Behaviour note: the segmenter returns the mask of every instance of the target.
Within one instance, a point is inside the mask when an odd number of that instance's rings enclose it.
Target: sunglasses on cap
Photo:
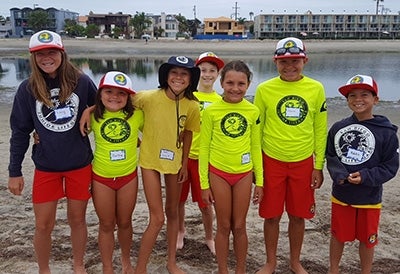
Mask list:
[[[280,48],[275,51],[275,55],[277,56],[281,56],[286,54],[288,52],[291,54],[297,54],[304,53],[304,51],[298,47],[289,47],[287,48]]]

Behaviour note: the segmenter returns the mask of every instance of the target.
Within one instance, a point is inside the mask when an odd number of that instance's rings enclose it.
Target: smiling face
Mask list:
[[[282,80],[285,81],[292,82],[300,80],[302,78],[302,74],[304,66],[307,63],[308,59],[306,58],[283,58],[279,59],[275,59],[274,61],[277,67],[278,73],[279,73]]]
[[[213,91],[213,86],[218,77],[219,74],[217,66],[215,64],[208,62],[203,62],[198,65],[200,69],[201,74],[200,75],[199,85],[198,90],[202,92],[209,92]]]
[[[347,98],[348,105],[351,110],[352,110],[359,121],[366,120],[373,118],[373,107],[378,103],[379,99],[376,95],[375,97],[374,94],[370,91],[362,89],[355,89],[351,91],[350,91]]]
[[[183,92],[189,87],[191,74],[190,73],[189,69],[178,67],[172,67],[169,71],[167,81],[168,85],[168,89],[170,90],[176,95],[180,94],[180,98],[184,96]]]
[[[62,62],[62,54],[60,50],[54,49],[44,49],[33,53],[35,58],[36,63],[41,70],[46,73],[52,78],[55,78],[57,74],[57,70],[60,66]]]
[[[223,97],[225,102],[232,103],[236,103],[241,102],[246,93],[247,90],[250,84],[248,77],[244,72],[234,70],[230,70],[225,73],[224,78],[221,78],[221,86],[224,91]]]
[[[125,107],[126,106],[129,94],[125,91],[117,88],[115,87],[105,87],[101,89],[101,101],[104,105],[105,109],[111,112],[115,112],[119,111]]]

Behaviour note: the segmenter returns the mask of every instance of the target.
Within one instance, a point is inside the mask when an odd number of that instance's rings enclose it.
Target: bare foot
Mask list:
[[[206,240],[206,244],[211,253],[214,255],[216,254],[215,248],[215,244],[214,240]]]
[[[182,249],[184,245],[184,242],[185,232],[180,232],[179,230],[178,234],[177,239],[176,249],[179,250],[177,249]]]
[[[74,266],[74,267],[73,273],[76,274],[87,274],[86,270],[85,270],[84,266]]]
[[[185,272],[176,265],[176,263],[172,264],[173,263],[169,263],[168,265],[167,263],[167,269],[170,274],[186,274]]]
[[[271,274],[275,273],[275,271],[276,265],[273,265],[269,263],[265,263],[267,264],[264,264],[262,268],[258,271],[257,270],[256,274]]]
[[[290,266],[290,270],[295,274],[308,274],[308,273],[303,267],[300,263],[295,263],[297,264],[291,264]]]
[[[124,266],[123,264],[122,269],[122,274],[135,274],[135,272],[132,266],[133,265],[128,265]]]

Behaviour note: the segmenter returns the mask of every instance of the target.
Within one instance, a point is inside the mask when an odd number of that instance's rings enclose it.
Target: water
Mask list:
[[[400,55],[393,53],[377,54],[379,53],[361,53],[357,54],[340,53],[336,54],[312,54],[308,63],[305,67],[304,74],[320,81],[324,84],[327,98],[333,98],[341,95],[337,91],[339,86],[343,85],[350,77],[356,74],[361,74],[372,75],[378,83],[380,99],[384,101],[400,101],[400,92],[398,91],[400,70]],[[134,90],[138,90],[155,89],[158,85],[158,78],[157,71],[159,66],[167,60],[162,58],[142,57],[137,58],[103,59],[93,59],[87,58],[71,59],[76,64],[97,83],[99,82],[101,77],[109,70],[118,70],[126,73],[132,78]],[[11,102],[16,89],[21,81],[29,76],[30,69],[28,59],[16,58],[18,59],[8,59],[4,58],[0,60],[0,87],[7,88],[0,92],[0,102]],[[248,91],[248,95],[254,95],[256,86],[261,82],[277,75],[275,66],[270,56],[263,56],[255,57],[253,56],[243,60],[250,66],[253,73],[253,80]],[[215,86],[218,92],[222,92],[218,82]],[[229,57],[224,59],[229,62]]]

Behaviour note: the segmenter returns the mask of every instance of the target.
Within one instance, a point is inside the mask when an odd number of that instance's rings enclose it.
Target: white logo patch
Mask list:
[[[339,130],[336,134],[334,138],[334,142],[336,154],[341,158],[341,162],[348,165],[358,165],[363,163],[369,160],[373,154],[375,149],[375,138],[371,131],[366,127],[362,125],[357,124],[353,124],[345,127]]]

